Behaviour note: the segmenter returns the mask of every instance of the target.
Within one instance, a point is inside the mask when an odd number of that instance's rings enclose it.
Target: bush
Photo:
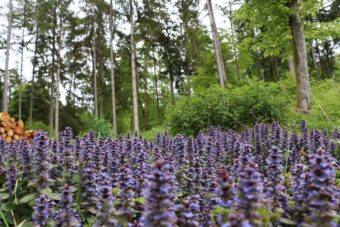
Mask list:
[[[97,120],[94,116],[87,112],[84,112],[80,117],[81,121],[84,125],[84,129],[81,134],[83,135],[84,134],[91,130],[95,132],[96,137],[102,137],[106,138],[111,137],[115,137],[114,133],[113,132],[111,123],[105,119],[101,117],[100,116]]]
[[[276,83],[252,82],[241,87],[224,89],[217,87],[206,90],[201,90],[189,97],[184,97],[179,100],[176,107],[168,110],[167,121],[168,125],[171,129],[172,133],[180,133],[188,135],[196,135],[199,131],[211,126],[220,126],[223,128],[239,129],[246,125],[251,125],[255,122],[262,122],[283,121],[285,117],[286,108],[288,101],[287,97],[280,95],[281,91]]]
[[[25,124],[25,128],[29,130],[40,130],[49,131],[49,126],[48,126],[41,121],[35,121],[31,122],[27,121]]]

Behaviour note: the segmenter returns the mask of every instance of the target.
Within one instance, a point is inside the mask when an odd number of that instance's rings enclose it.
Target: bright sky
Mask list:
[[[20,69],[20,63],[19,46],[20,38],[22,31],[14,28],[12,31],[12,43],[10,57],[10,68],[16,68]],[[1,40],[6,40],[8,18],[7,20],[8,8],[8,4],[9,0],[0,0],[0,32]],[[223,16],[221,10],[216,5],[217,1],[221,6],[228,6],[229,0],[213,0],[213,4],[215,11],[215,16],[218,29],[224,29],[229,28],[229,22],[225,16]],[[32,45],[28,48],[32,50],[28,51],[26,50],[24,53],[24,61],[23,65],[24,79],[29,82],[32,76],[32,67],[31,60],[33,56]],[[205,26],[210,27],[209,18],[207,12],[204,7],[205,5],[205,1],[201,1],[200,10],[200,14],[199,18]],[[5,65],[5,42],[0,50],[0,69],[4,71]],[[65,89],[60,85],[61,95],[61,99],[64,104],[65,102]],[[74,11],[77,11],[78,0],[74,0],[75,2],[72,7]],[[16,0],[13,0],[14,9],[18,7],[18,4]],[[110,0],[105,0],[108,2]],[[28,39],[32,37],[27,37]]]

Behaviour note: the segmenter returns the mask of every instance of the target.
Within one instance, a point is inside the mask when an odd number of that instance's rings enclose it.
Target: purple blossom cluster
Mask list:
[[[193,227],[209,226],[284,226],[288,224],[299,226],[337,226],[339,210],[339,185],[336,173],[339,169],[339,161],[335,159],[339,146],[340,130],[332,132],[309,130],[303,121],[301,131],[292,133],[277,123],[270,125],[258,124],[239,133],[230,130],[225,131],[220,128],[210,128],[194,137],[179,135],[172,137],[166,132],[157,134],[155,141],[148,140],[137,134],[105,139],[96,137],[93,131],[81,138],[73,135],[72,129],[68,128],[61,132],[58,138],[48,138],[46,133],[42,131],[37,132],[31,145],[27,140],[9,144],[0,139],[0,180],[1,184],[0,195],[4,217],[15,217],[17,223],[27,220],[37,226],[175,226]]]

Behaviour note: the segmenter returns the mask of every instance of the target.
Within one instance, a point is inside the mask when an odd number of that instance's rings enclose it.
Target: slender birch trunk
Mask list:
[[[111,97],[112,101],[112,124],[113,130],[116,134],[117,132],[116,105],[115,86],[115,67],[114,62],[113,43],[113,4],[112,0],[110,0],[110,18],[109,23],[110,29],[110,53],[111,73],[111,87],[112,93]]]
[[[21,56],[20,71],[19,88],[19,98],[18,113],[18,117],[20,121],[22,118],[22,90],[23,72],[23,67],[24,57],[25,39],[25,29],[23,25],[22,31],[21,48]],[[24,3],[24,13],[23,11],[24,18],[24,22],[26,19],[26,11],[27,1],[25,0]]]
[[[5,72],[4,83],[2,101],[2,111],[4,112],[8,112],[8,93],[9,73],[9,64],[10,52],[11,42],[12,24],[12,20],[13,4],[12,0],[9,0],[9,4],[8,23],[7,39],[6,44],[6,51],[5,68]]]
[[[214,40],[215,54],[216,54],[217,66],[219,75],[220,83],[221,87],[225,88],[225,84],[226,76],[225,67],[222,54],[219,37],[216,25],[214,14],[212,6],[212,2],[211,0],[207,0],[207,5],[210,21],[213,39]]]
[[[160,101],[158,87],[157,71],[156,68],[156,60],[154,50],[153,51],[153,60],[154,76],[154,81],[155,89],[156,99],[157,115],[157,119],[159,123],[160,121],[161,116],[160,107]]]
[[[56,40],[57,44],[56,53],[56,61],[57,59],[56,66],[56,70],[55,83],[56,81],[55,88],[55,135],[58,135],[59,131],[59,100],[60,92],[59,87],[60,83],[61,67],[62,61],[61,57],[62,41],[61,32],[62,34],[62,17],[61,12],[62,0],[60,0],[59,3],[59,13],[58,11],[59,16],[59,20],[57,28]]]
[[[148,52],[147,51],[144,55],[144,73],[143,77],[144,83],[144,115],[143,122],[144,129],[145,131],[148,127],[148,94],[148,89],[147,72],[148,74],[147,65],[147,56]]]
[[[96,51],[96,27],[94,15],[93,14],[92,19],[93,38],[92,43],[92,52],[93,76],[93,80],[94,98],[94,111],[95,117],[97,120],[98,116],[98,105],[97,86],[97,72]],[[94,12],[92,13],[94,14]]]
[[[36,72],[37,58],[37,47],[39,36],[39,29],[37,25],[36,28],[36,33],[34,49],[33,65],[32,68],[32,75],[30,91],[30,96],[29,113],[29,122],[32,122],[33,120],[33,112],[34,94],[35,76]]]
[[[137,81],[136,62],[136,53],[135,46],[134,27],[134,18],[133,13],[134,13],[132,0],[130,0],[130,18],[131,46],[131,64],[132,84],[132,94],[133,114],[133,128],[135,132],[139,132],[139,128],[138,109],[138,104]]]

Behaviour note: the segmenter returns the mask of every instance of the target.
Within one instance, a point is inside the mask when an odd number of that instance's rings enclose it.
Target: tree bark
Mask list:
[[[20,121],[22,118],[22,90],[23,72],[23,67],[24,57],[25,39],[25,29],[23,25],[22,32],[21,49],[21,56],[20,71],[19,88],[19,98],[18,113],[18,117]],[[26,10],[27,2],[26,0],[24,2],[24,6],[23,19],[25,22],[26,18]]]
[[[54,131],[54,121],[55,99],[54,95],[55,83],[55,54],[56,50],[55,43],[56,34],[57,24],[57,8],[58,7],[54,6],[53,19],[53,25],[52,44],[52,64],[51,75],[50,94],[50,99],[49,118],[49,135],[53,136],[52,135]]]
[[[92,47],[92,54],[93,76],[93,80],[94,98],[94,111],[95,117],[97,120],[98,116],[98,104],[97,87],[97,83],[96,66],[97,66],[96,59],[96,28],[94,15],[93,14],[92,17],[92,29],[93,34]],[[94,14],[94,12],[92,13]]]
[[[158,89],[158,82],[157,75],[156,64],[156,60],[154,50],[153,51],[153,60],[154,76],[155,92],[156,96],[156,100],[157,114],[157,119],[159,123],[160,121],[161,116],[160,107],[160,101]]]
[[[288,61],[289,71],[294,75],[295,75],[295,71],[294,60],[293,56],[289,55],[291,56],[288,56]]]
[[[144,120],[143,122],[144,130],[147,130],[148,126],[148,91],[147,93],[148,89],[147,72],[148,74],[147,65],[147,56],[148,52],[147,51],[144,55],[144,73],[143,77],[144,83]]]
[[[59,131],[59,98],[60,94],[59,87],[60,83],[61,67],[62,60],[61,57],[62,41],[61,36],[62,30],[61,32],[62,26],[62,19],[61,10],[62,2],[63,1],[59,0],[59,13],[58,11],[59,17],[59,22],[57,27],[56,42],[57,42],[56,55],[57,61],[56,66],[56,70],[55,83],[56,81],[55,88],[55,135],[58,135]]]
[[[295,72],[297,84],[297,108],[296,106],[298,112],[309,113],[311,108],[311,91],[308,71],[307,60],[307,56],[305,38],[303,28],[303,26],[300,15],[298,13],[298,4],[297,0],[292,0],[291,4],[291,8],[293,12],[289,18],[289,22],[293,40],[294,52],[294,60]]]
[[[131,64],[132,84],[132,94],[133,114],[133,128],[135,132],[139,132],[139,126],[138,111],[138,107],[137,80],[136,61],[135,39],[134,34],[134,18],[133,13],[134,13],[132,0],[130,0],[130,19],[131,45]]]
[[[36,70],[35,70],[37,63],[37,48],[39,36],[39,29],[37,25],[36,28],[36,35],[34,49],[34,54],[32,68],[32,75],[30,91],[30,96],[29,113],[29,122],[32,122],[33,120],[33,110],[34,94],[34,90],[35,76]]]
[[[116,109],[116,105],[115,86],[115,67],[114,62],[113,43],[113,4],[112,0],[110,0],[110,19],[109,23],[110,29],[110,53],[111,73],[111,89],[112,93],[111,97],[112,101],[112,128],[115,133],[117,133],[117,124]]]
[[[175,102],[174,86],[174,80],[172,75],[170,75],[170,89],[171,103],[174,107],[176,103]]]
[[[8,112],[8,93],[9,73],[9,64],[10,52],[11,42],[12,24],[12,20],[13,4],[12,0],[9,0],[9,4],[8,23],[8,27],[6,45],[6,51],[5,68],[5,72],[4,83],[2,101],[2,111],[4,112]]]
[[[217,29],[211,0],[207,0],[207,5],[210,21],[213,39],[214,40],[214,44],[216,57],[218,71],[219,75],[220,83],[221,87],[225,88],[225,84],[226,76],[225,67],[222,54],[219,37]]]

